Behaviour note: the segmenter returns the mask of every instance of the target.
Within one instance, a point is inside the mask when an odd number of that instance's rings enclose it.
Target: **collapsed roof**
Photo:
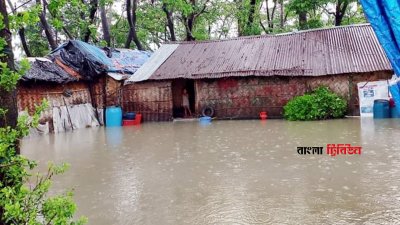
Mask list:
[[[21,78],[25,81],[34,80],[60,83],[64,83],[81,80],[86,80],[90,81],[99,76],[106,74],[118,80],[126,79],[133,75],[139,67],[145,63],[150,57],[151,53],[146,51],[133,50],[127,49],[113,49],[107,48],[101,49],[97,47],[78,40],[70,40],[51,52],[45,59],[41,58],[34,58],[30,70]]]

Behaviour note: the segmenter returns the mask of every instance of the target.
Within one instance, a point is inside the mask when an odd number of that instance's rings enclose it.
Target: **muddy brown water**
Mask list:
[[[196,122],[162,123],[146,123],[139,127],[84,129],[62,134],[28,138],[23,141],[22,153],[40,162],[42,166],[48,161],[69,163],[71,167],[67,173],[56,178],[53,191],[57,192],[71,188],[75,190],[75,199],[78,205],[78,215],[87,215],[90,224],[101,225],[124,224],[350,224],[400,224],[400,120],[377,120],[356,118],[316,122],[291,122],[280,120],[256,121],[215,121],[208,125],[202,125]],[[326,147],[323,155],[298,155],[296,146],[326,146],[327,143],[346,143],[362,146],[362,155],[342,155],[334,157],[326,155]]]

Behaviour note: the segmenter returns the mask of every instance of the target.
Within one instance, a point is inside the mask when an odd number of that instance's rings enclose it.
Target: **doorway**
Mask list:
[[[176,118],[183,118],[185,114],[184,113],[184,109],[182,105],[183,103],[183,91],[185,88],[188,94],[189,106],[189,107],[192,114],[192,117],[194,117],[195,111],[195,89],[194,80],[186,79],[176,79],[178,80],[173,80],[171,86],[172,90],[173,104],[173,117]]]

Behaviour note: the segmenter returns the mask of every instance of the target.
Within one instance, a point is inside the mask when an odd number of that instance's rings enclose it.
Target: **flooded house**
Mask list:
[[[258,118],[260,112],[266,111],[269,118],[282,118],[283,106],[291,99],[314,89],[319,86],[324,85],[329,87],[348,101],[348,115],[359,115],[359,106],[357,86],[358,82],[390,79],[393,73],[392,68],[372,29],[368,24],[310,30],[274,35],[243,37],[226,40],[172,43],[163,45],[137,72],[134,76],[128,78],[123,89],[123,108],[134,111],[140,111],[145,121],[165,121],[182,116],[182,95],[184,88],[188,92],[191,111],[196,115],[207,114],[221,119]]]
[[[19,113],[27,113],[32,114],[35,109],[35,105],[41,104],[44,99],[48,100],[49,106],[42,116],[38,130],[43,133],[54,132],[56,133],[86,127],[98,126],[103,124],[103,112],[105,107],[115,105],[121,105],[123,81],[133,75],[140,66],[151,56],[149,52],[125,49],[101,49],[95,46],[79,41],[74,40],[66,43],[57,48],[45,58],[31,58],[31,68],[22,78],[17,87],[17,102]]]

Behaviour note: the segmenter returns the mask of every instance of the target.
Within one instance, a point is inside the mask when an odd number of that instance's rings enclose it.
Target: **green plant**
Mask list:
[[[33,116],[24,115],[19,117],[17,121],[15,115],[10,116],[10,121],[7,117],[15,112],[16,106],[16,101],[7,101],[14,97],[16,85],[18,80],[29,68],[29,63],[25,60],[20,63],[20,70],[16,71],[14,69],[13,56],[11,46],[11,37],[7,37],[5,34],[9,35],[8,28],[7,12],[3,1],[0,5],[0,79],[0,99],[6,103],[1,102],[0,113],[0,120],[3,121],[0,130],[0,225],[7,225],[11,224],[20,225],[40,225],[44,224],[53,225],[78,225],[86,223],[86,218],[82,218],[74,221],[74,214],[76,210],[76,206],[72,198],[71,191],[63,195],[48,196],[48,192],[51,186],[51,180],[54,175],[61,174],[67,169],[68,165],[64,164],[60,165],[49,164],[47,173],[43,174],[38,173],[34,174],[33,170],[37,165],[35,161],[30,160],[19,154],[19,144],[21,139],[28,134],[31,128],[37,127],[41,113],[48,107],[47,100],[37,107]]]
[[[345,115],[347,107],[347,103],[344,99],[333,92],[327,87],[319,87],[315,91],[306,94],[302,96],[298,96],[289,101],[284,107],[284,117],[288,120],[319,120],[337,118],[343,118]]]
[[[36,162],[28,159],[23,156],[16,153],[17,146],[20,139],[29,133],[29,129],[37,126],[39,122],[39,116],[47,107],[47,103],[45,100],[41,105],[36,107],[36,111],[32,117],[25,115],[18,118],[17,128],[5,127],[0,127],[0,207],[3,211],[1,221],[6,224],[15,224],[38,225],[42,224],[75,225],[86,223],[86,218],[82,218],[77,221],[73,221],[73,216],[76,210],[76,205],[73,200],[71,191],[65,194],[50,197],[46,196],[52,183],[51,180],[54,175],[61,174],[68,168],[68,164],[57,165],[49,164],[47,173],[43,174],[37,173],[33,175],[31,171],[37,166]]]

